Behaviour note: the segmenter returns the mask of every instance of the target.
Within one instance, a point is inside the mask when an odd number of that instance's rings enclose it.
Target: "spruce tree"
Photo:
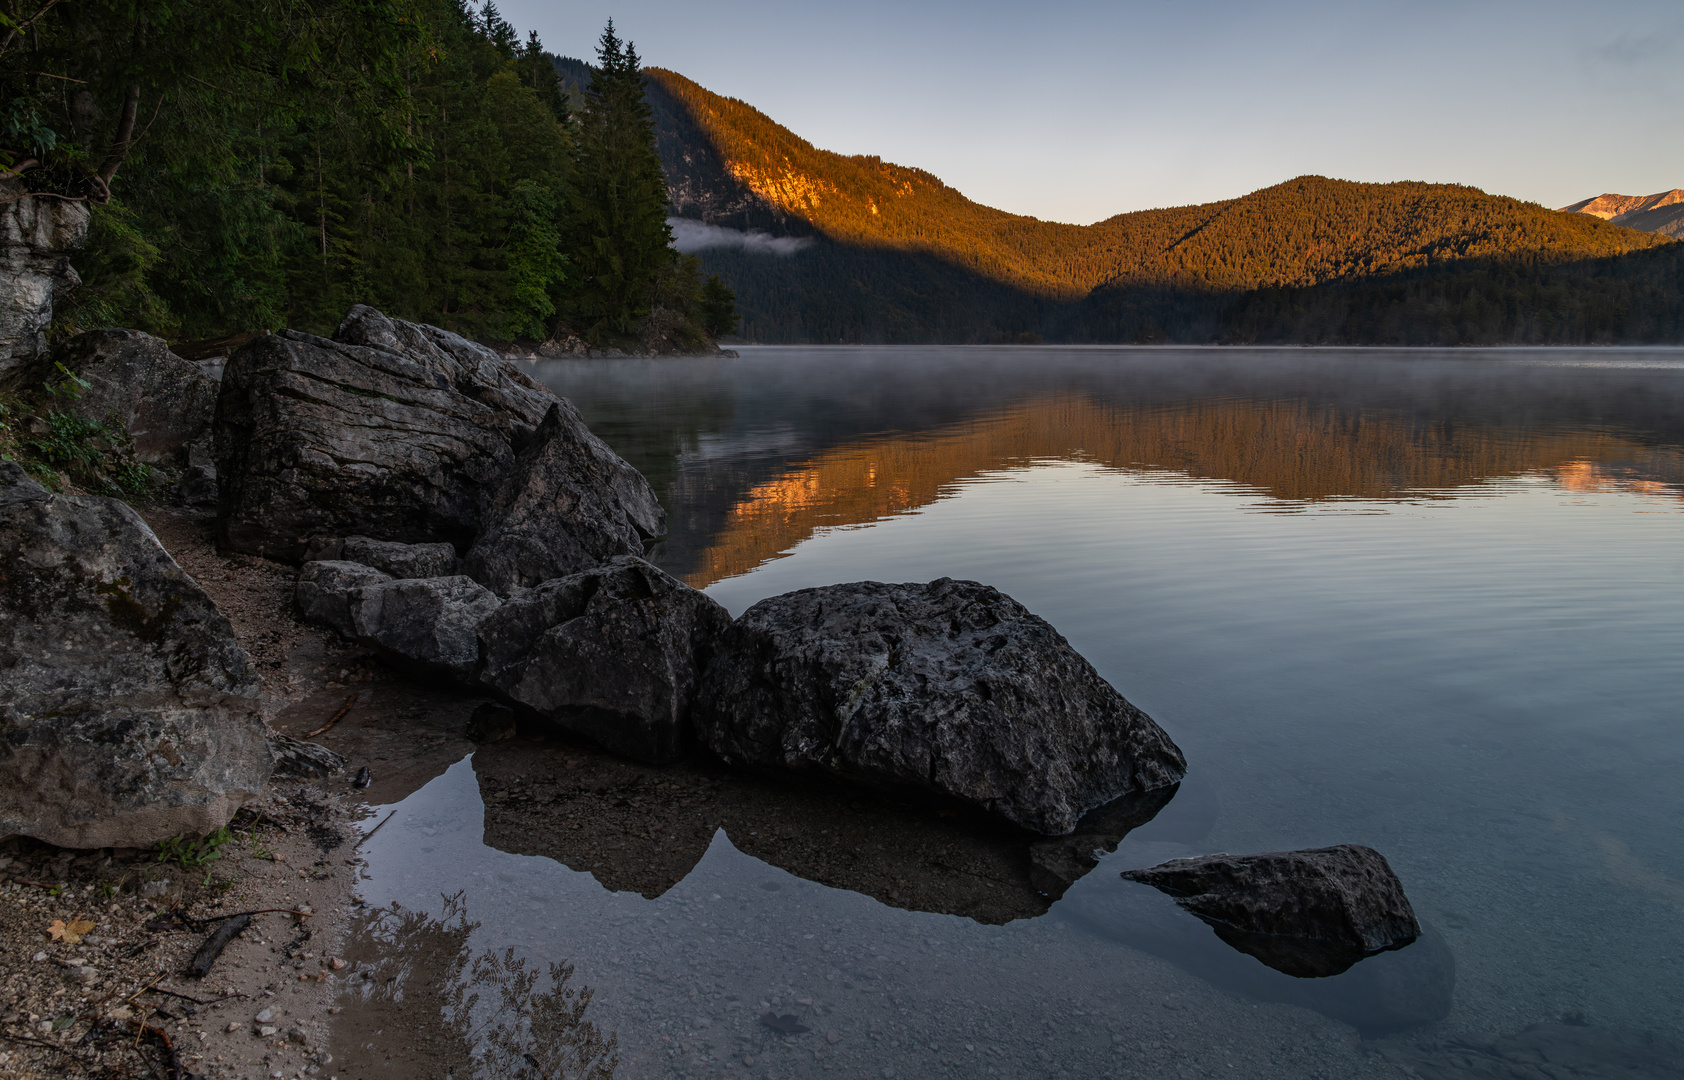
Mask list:
[[[667,189],[657,152],[651,108],[645,99],[639,60],[633,44],[617,39],[611,19],[599,40],[598,67],[586,92],[575,140],[576,156],[571,204],[575,212],[575,239],[572,266],[575,291],[572,315],[583,336],[599,345],[631,335],[648,309],[650,296],[673,257],[670,228],[666,223]]]

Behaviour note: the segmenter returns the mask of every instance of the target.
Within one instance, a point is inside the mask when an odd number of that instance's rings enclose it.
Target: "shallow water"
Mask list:
[[[465,955],[514,948],[517,962],[573,964],[567,987],[595,992],[587,1010],[535,1036],[564,1060],[614,1060],[615,1075],[1398,1076],[1382,1055],[1407,1052],[1422,1075],[1465,1076],[1571,1053],[1643,1076],[1676,1075],[1672,1041],[1684,1030],[1684,853],[1674,836],[1684,812],[1684,729],[1684,353],[1673,351],[1398,351],[1131,349],[747,349],[741,361],[557,362],[537,372],[657,485],[672,525],[655,559],[738,613],[765,596],[826,582],[964,577],[995,584],[1048,620],[1187,751],[1191,776],[1171,804],[1050,907],[1000,925],[955,915],[952,901],[803,868],[727,821],[647,895],[611,891],[565,846],[514,843],[506,803],[489,829],[485,781],[469,758],[403,801],[392,823],[368,842],[367,900],[442,919],[448,893],[475,928],[448,939]],[[1185,854],[1274,850],[1348,842],[1369,844],[1388,856],[1430,935],[1332,980],[1289,980],[1226,948],[1206,927],[1115,871]],[[1541,1023],[1524,1041],[1452,1047],[1456,1035],[1511,1035]],[[651,824],[622,857],[647,861],[663,842]],[[758,1021],[767,1010],[813,1030],[785,1034]],[[490,1017],[490,994],[461,1017]]]

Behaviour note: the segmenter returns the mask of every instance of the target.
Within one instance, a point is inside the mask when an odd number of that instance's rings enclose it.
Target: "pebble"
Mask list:
[[[274,1036],[278,1030],[275,1026],[269,1025],[265,1025],[258,1028],[258,1035],[262,1038],[268,1038]]]
[[[266,1008],[255,1015],[255,1021],[260,1024],[265,1024],[273,1020],[275,1016],[275,1010],[272,1008]]]

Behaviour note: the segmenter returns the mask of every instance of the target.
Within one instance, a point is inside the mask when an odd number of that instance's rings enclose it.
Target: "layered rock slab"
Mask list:
[[[229,623],[197,584],[171,559],[139,516],[117,499],[49,495],[12,462],[0,462],[0,610],[0,835],[23,834],[68,848],[146,847],[171,836],[204,834],[226,823],[239,807],[262,792],[274,766],[259,711],[259,682]]]
[[[622,556],[599,568],[553,580],[511,598],[480,625],[481,684],[555,724],[623,755],[655,765],[675,761],[685,753],[688,718],[706,651],[731,622],[723,606],[639,558]]]
[[[524,450],[487,513],[483,531],[463,561],[463,571],[502,595],[600,565],[617,556],[643,554],[643,541],[665,533],[665,514],[645,478],[593,435],[570,403],[558,402],[550,407],[531,445]]]
[[[524,447],[557,398],[489,350],[440,329],[388,319],[373,309],[354,306],[332,340],[288,330],[256,339],[235,352],[224,371],[217,411],[218,530],[225,547],[298,563],[315,537],[356,535],[404,543],[448,543],[463,551],[480,532],[486,510]]]
[[[1380,852],[1362,845],[1341,845],[1327,848],[1237,856],[1219,855],[1173,860],[1148,868],[1123,871],[1122,878],[1156,887],[1212,927],[1225,942],[1283,973],[1305,978],[1337,975],[1369,955],[1409,945],[1421,935],[1421,928],[1398,879]]]
[[[356,563],[376,569],[394,578],[420,578],[450,576],[455,573],[458,561],[455,549],[447,543],[407,544],[376,540],[361,536],[319,541],[312,545],[307,555],[308,560],[341,561]]]
[[[699,741],[726,761],[762,767],[820,770],[855,781],[928,791],[976,805],[1014,824],[1051,836],[1070,833],[1085,812],[1122,796],[1168,786],[1181,778],[1187,768],[1182,753],[1156,723],[1122,697],[1050,625],[992,586],[944,578],[927,584],[852,583],[798,591],[759,602],[737,619],[717,644],[698,691],[691,721]]]
[[[363,585],[350,593],[348,608],[353,636],[361,643],[372,646],[409,673],[442,680],[464,688],[473,686],[479,667],[478,627],[498,609],[501,602],[493,593],[463,575],[436,578],[395,580]]]

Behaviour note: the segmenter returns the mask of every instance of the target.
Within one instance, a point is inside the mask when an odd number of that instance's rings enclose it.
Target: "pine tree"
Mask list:
[[[611,19],[599,40],[599,65],[585,94],[585,109],[578,121],[572,199],[576,232],[572,262],[575,291],[571,314],[584,336],[599,344],[634,334],[639,319],[648,313],[650,293],[673,258],[670,229],[666,222],[667,190],[657,151],[651,109],[644,96],[640,61],[633,45],[616,37]]]

